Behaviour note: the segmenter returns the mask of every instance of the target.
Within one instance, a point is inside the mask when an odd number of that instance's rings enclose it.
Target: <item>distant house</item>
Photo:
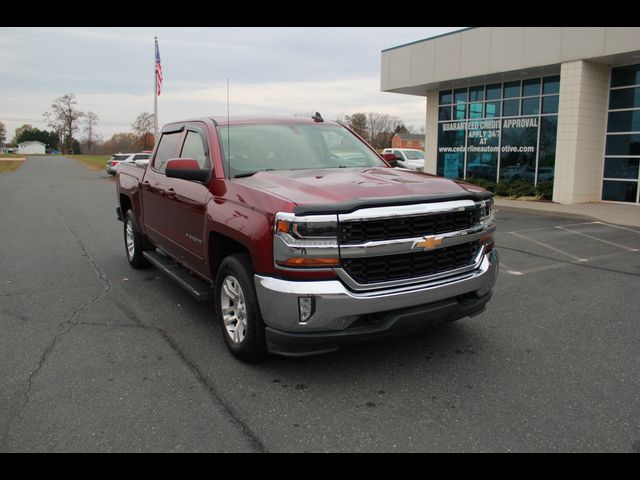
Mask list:
[[[18,144],[18,154],[45,154],[46,144],[39,141],[26,141]]]
[[[408,148],[415,149],[424,150],[425,134],[419,134],[396,133],[392,138],[392,148]]]

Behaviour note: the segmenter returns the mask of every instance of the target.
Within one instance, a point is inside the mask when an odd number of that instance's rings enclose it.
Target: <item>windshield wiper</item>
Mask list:
[[[234,178],[243,178],[252,176],[259,172],[264,171],[272,171],[275,169],[271,168],[266,168],[268,169],[249,172],[245,172],[234,175],[233,179]]]

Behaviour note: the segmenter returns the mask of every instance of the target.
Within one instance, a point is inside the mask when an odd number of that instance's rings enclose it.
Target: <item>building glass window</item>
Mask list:
[[[612,90],[610,91],[609,109],[616,109],[640,108],[640,87],[633,87],[631,88],[624,88]]]
[[[508,116],[518,116],[519,112],[520,100],[504,100],[503,103],[502,110],[503,116],[507,117]]]
[[[439,101],[440,105],[444,105],[453,103],[452,100],[453,100],[452,93],[449,89],[448,91],[441,91],[439,95]]]
[[[558,112],[559,96],[557,95],[552,95],[550,96],[546,96],[542,97],[542,114],[554,114]]]
[[[469,101],[472,102],[479,101],[483,101],[484,99],[484,86],[479,86],[477,87],[471,87],[469,90]]]
[[[493,84],[491,85],[487,85],[486,90],[486,100],[497,100],[501,99],[501,94],[502,88],[501,84]]]
[[[636,110],[630,110],[610,112],[608,116],[608,132],[627,132],[640,131],[640,109]]]
[[[485,85],[473,85],[468,88],[440,91],[437,169],[436,174],[450,178],[478,178],[494,181],[525,181],[532,184],[543,182],[553,182],[554,176],[560,76],[556,75]]]
[[[632,85],[640,85],[640,64],[634,65],[620,67],[612,69],[611,82],[611,87],[616,87]]]
[[[522,115],[538,115],[539,111],[540,100],[538,96],[534,98],[526,98],[522,100],[522,107],[521,109]]]
[[[555,114],[550,116],[541,116],[539,150],[538,171],[537,183],[544,182],[553,181],[555,168],[556,142],[558,118]]]
[[[604,175],[605,178],[630,179],[638,179],[640,158],[605,158]]]
[[[454,102],[457,103],[463,103],[468,101],[468,89],[466,88],[460,88],[462,89],[458,89],[454,90]]]
[[[498,100],[494,102],[486,102],[485,107],[485,117],[489,118],[500,117],[501,115],[501,107],[500,109],[501,104]]]
[[[551,77],[545,77],[543,80],[543,95],[555,94],[559,94],[560,84],[560,76],[553,76]]]
[[[470,103],[469,106],[469,118],[474,119],[478,119],[483,117],[483,105],[480,101],[475,103]]]
[[[611,86],[609,98],[609,108],[603,173],[602,200],[633,203],[640,203],[640,85],[640,69],[640,65],[625,66],[613,68],[611,72]]]
[[[445,106],[440,106],[439,109],[439,120],[442,121],[447,121],[452,119],[451,116],[451,107],[452,106],[449,105]]]
[[[632,182],[603,180],[603,190],[602,199],[604,200],[624,202],[637,202],[638,190],[638,182]]]
[[[513,82],[508,82],[504,83],[503,92],[503,98],[511,98],[520,96],[520,81]]]
[[[524,80],[522,84],[522,97],[536,96],[540,96],[540,78]]]

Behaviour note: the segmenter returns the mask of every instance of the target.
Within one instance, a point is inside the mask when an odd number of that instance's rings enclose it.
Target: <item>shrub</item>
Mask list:
[[[553,195],[553,180],[549,181],[539,182],[536,188],[536,194],[544,199],[551,200]]]
[[[520,197],[538,197],[544,199],[551,200],[553,193],[553,181],[539,182],[536,186],[524,180],[519,179],[508,181],[504,180],[499,183],[481,178],[470,177],[464,180],[458,179],[461,181],[479,186],[494,193],[498,196],[519,198]]]

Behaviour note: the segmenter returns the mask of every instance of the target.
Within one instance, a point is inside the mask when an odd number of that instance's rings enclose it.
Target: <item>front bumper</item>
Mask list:
[[[456,276],[440,279],[427,283],[366,292],[352,292],[340,280],[302,282],[285,280],[255,275],[255,282],[258,299],[266,328],[267,346],[271,352],[287,355],[305,355],[335,350],[343,345],[399,333],[420,326],[455,320],[481,312],[491,296],[491,291],[497,279],[499,260],[497,252],[493,250],[484,256],[477,269]],[[309,320],[303,323],[299,321],[298,297],[314,297],[315,311]]]

